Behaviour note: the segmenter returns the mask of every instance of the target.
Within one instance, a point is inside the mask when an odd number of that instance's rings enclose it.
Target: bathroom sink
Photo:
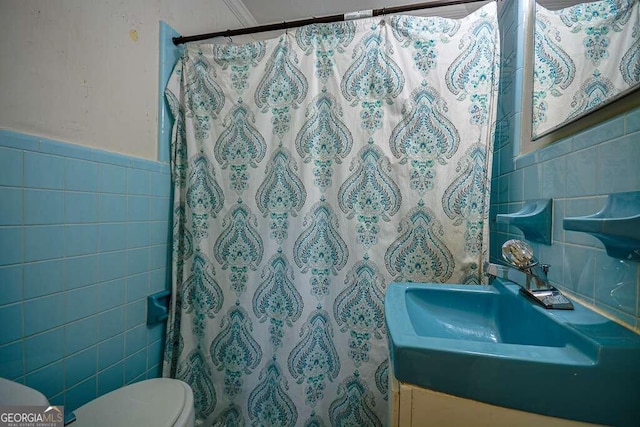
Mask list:
[[[640,425],[640,336],[577,303],[574,310],[548,310],[532,302],[519,292],[519,286],[498,277],[490,286],[401,283],[390,284],[384,301],[394,375],[398,380],[433,390],[509,408],[574,420],[614,425]]]

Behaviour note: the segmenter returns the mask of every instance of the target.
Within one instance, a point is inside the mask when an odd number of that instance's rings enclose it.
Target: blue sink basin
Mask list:
[[[574,310],[547,310],[535,304],[519,293],[518,286],[502,279],[495,279],[491,286],[394,283],[389,285],[385,300],[386,321],[388,326],[391,356],[395,376],[398,380],[441,392],[492,404],[557,417],[602,424],[640,426],[640,336],[577,303]]]

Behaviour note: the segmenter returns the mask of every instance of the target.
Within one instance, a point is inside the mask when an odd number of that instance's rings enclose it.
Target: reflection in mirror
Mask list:
[[[604,0],[578,4],[573,0],[538,0],[535,13],[532,125],[532,139],[536,139],[632,91],[640,85],[640,0]]]

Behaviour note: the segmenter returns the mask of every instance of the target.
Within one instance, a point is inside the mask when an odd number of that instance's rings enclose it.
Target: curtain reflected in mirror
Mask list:
[[[536,5],[535,18],[532,123],[532,139],[538,138],[634,90],[640,83],[640,0],[604,0],[578,4],[573,0],[539,0]]]

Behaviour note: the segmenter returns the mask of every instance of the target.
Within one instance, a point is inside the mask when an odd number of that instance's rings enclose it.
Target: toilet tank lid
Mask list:
[[[77,419],[75,427],[90,426],[96,427],[120,425],[145,426],[173,426],[183,412],[192,410],[193,400],[191,388],[185,383],[178,380],[166,378],[155,378],[135,383],[113,391],[94,400],[82,406],[74,411]]]

